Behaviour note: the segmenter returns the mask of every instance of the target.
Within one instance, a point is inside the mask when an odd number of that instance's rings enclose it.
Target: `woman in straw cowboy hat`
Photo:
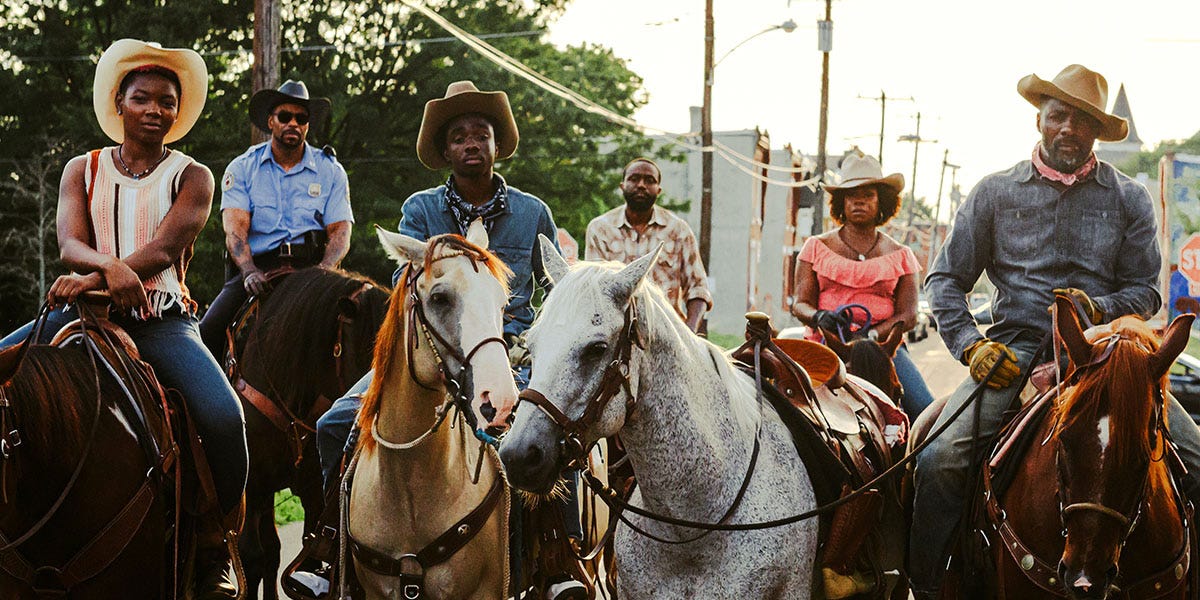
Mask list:
[[[164,386],[179,390],[187,401],[190,414],[204,442],[222,514],[238,508],[245,486],[247,455],[243,415],[239,401],[216,362],[201,343],[195,318],[196,306],[184,281],[194,241],[207,220],[215,186],[209,169],[180,152],[164,146],[186,136],[201,114],[207,95],[207,71],[202,58],[192,50],[163,48],[157,44],[124,38],[112,44],[101,56],[96,69],[93,104],[102,131],[117,144],[73,158],[63,172],[58,207],[58,238],[62,260],[73,272],[57,278],[48,292],[48,303],[56,307],[43,334],[49,336],[77,315],[72,305],[81,292],[107,289],[113,301],[113,320],[127,331]],[[231,598],[236,594],[226,575],[228,556],[218,535],[206,542],[201,538],[196,567],[196,598]],[[30,329],[23,328],[0,343],[3,347],[22,340]]]
[[[920,264],[911,250],[878,229],[898,213],[901,202],[899,195],[904,185],[903,174],[894,173],[884,177],[878,160],[860,153],[852,153],[843,161],[840,185],[828,185],[831,218],[840,226],[836,229],[808,239],[802,247],[796,269],[797,300],[791,307],[792,314],[814,329],[812,339],[820,339],[819,329],[849,337],[852,328],[867,326],[866,313],[856,310],[838,311],[845,305],[860,304],[870,311],[869,335],[886,338],[895,325],[905,333],[915,326],[918,300],[917,279]],[[900,346],[895,355],[894,364],[903,389],[902,406],[912,419],[934,400],[920,373],[912,362],[905,347]]]

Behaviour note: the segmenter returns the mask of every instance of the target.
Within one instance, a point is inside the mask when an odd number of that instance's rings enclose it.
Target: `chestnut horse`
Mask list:
[[[1144,321],[1125,316],[1107,325],[1083,331],[1070,302],[1061,297],[1056,301],[1057,331],[1067,349],[1071,366],[1063,387],[1018,468],[1014,481],[987,510],[999,536],[991,545],[1000,598],[1193,598],[1188,575],[1188,537],[1184,504],[1173,484],[1167,464],[1174,459],[1166,433],[1165,374],[1186,343],[1193,315],[1180,316],[1167,328],[1161,345]]]
[[[244,349],[238,357],[232,383],[242,399],[245,409],[250,470],[246,492],[247,516],[239,548],[247,576],[247,596],[257,598],[261,582],[264,600],[277,598],[276,581],[280,563],[280,542],[274,519],[274,493],[287,487],[300,498],[305,514],[305,535],[313,532],[325,501],[313,432],[317,418],[369,369],[376,335],[386,312],[389,293],[367,278],[350,273],[313,267],[294,272],[276,280],[274,290],[259,300],[256,319],[248,327]]]
[[[124,339],[128,354],[106,364],[101,357],[96,337],[75,336],[59,346],[22,344],[0,352],[0,532],[0,598],[17,600],[64,596],[76,599],[151,599],[172,597],[174,555],[169,544],[171,492],[162,471],[171,467],[161,457],[171,453],[162,392],[142,368],[131,341]],[[147,392],[147,402],[135,402],[124,390]],[[134,378],[119,382],[115,373],[136,373]]]
[[[488,238],[481,221],[476,220],[466,236],[440,235],[425,242],[379,229],[379,238],[387,251],[404,269],[377,341],[373,365],[375,374],[360,411],[361,443],[346,476],[353,479],[348,505],[348,525],[342,529],[354,557],[355,572],[368,598],[499,599],[508,597],[508,489],[493,446],[476,441],[472,431],[489,423],[502,427],[518,399],[502,333],[502,315],[508,300],[507,280],[511,273],[487,248]]]
[[[887,337],[880,342],[864,337],[854,338],[844,343],[836,333],[822,330],[826,345],[836,353],[846,365],[847,373],[861,378],[874,385],[898,406],[900,405],[903,388],[897,375],[893,361],[896,352],[905,337],[900,327],[897,325],[892,327]]]

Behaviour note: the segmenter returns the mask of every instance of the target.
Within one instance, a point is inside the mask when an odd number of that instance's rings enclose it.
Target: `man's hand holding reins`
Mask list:
[[[1094,302],[1087,293],[1080,289],[1076,288],[1059,288],[1052,291],[1057,296],[1066,296],[1073,300],[1082,311],[1084,316],[1089,320],[1091,325],[1095,325],[1103,323],[1104,313]]]
[[[1013,383],[1021,373],[1015,353],[1003,343],[993,341],[987,338],[982,338],[971,345],[964,351],[963,358],[968,365],[972,378],[978,382],[982,381],[996,363],[1003,356],[1006,360],[987,381],[986,385],[991,388],[998,389],[1007,387]]]
[[[261,295],[270,289],[269,283],[266,277],[261,271],[254,269],[243,274],[243,287],[249,293],[256,296]]]

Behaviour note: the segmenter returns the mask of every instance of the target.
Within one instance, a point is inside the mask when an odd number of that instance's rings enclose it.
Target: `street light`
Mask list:
[[[797,25],[793,20],[789,19],[780,24],[769,27],[746,38],[735,45],[714,62],[713,57],[714,24],[713,15],[713,0],[706,0],[704,86],[701,116],[702,172],[701,220],[699,238],[701,258],[706,268],[710,268],[712,217],[713,158],[712,145],[712,89],[715,67],[733,52],[749,41],[771,31],[782,30],[788,33],[797,30]]]

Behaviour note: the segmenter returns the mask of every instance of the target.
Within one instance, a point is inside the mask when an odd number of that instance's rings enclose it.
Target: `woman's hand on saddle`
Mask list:
[[[851,325],[850,321],[844,314],[826,310],[817,310],[813,316],[813,324],[820,329],[832,332],[844,331],[848,332]]]
[[[987,386],[993,389],[1000,389],[1010,386],[1021,373],[1015,353],[1004,344],[983,338],[970,345],[964,352],[964,358],[969,366],[970,373],[973,379],[978,382],[982,381],[995,364],[1002,356],[1006,359],[1003,364],[999,366],[987,382]]]
[[[120,260],[114,258],[104,264],[102,268],[104,280],[111,297],[113,306],[118,312],[127,313],[133,309],[142,313],[149,310],[149,301],[144,287],[140,278],[127,264]]]
[[[73,303],[80,294],[89,291],[103,289],[104,285],[104,278],[98,271],[84,275],[74,274],[59,276],[51,286],[47,294],[47,301],[51,308],[56,308],[61,305]]]

